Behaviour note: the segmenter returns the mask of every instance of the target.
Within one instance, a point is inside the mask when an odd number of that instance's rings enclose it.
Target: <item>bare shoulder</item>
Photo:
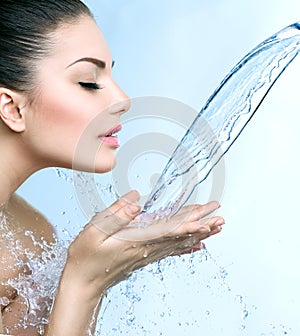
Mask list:
[[[45,241],[49,244],[56,242],[54,236],[55,232],[50,222],[38,210],[33,207],[18,195],[13,195],[5,210],[2,211],[2,215],[5,221],[5,225],[0,225],[0,298],[6,298],[0,304],[3,316],[4,308],[15,299],[17,294],[8,284],[9,279],[15,278],[21,273],[26,273],[29,271],[23,267],[18,267],[19,261],[22,260],[26,262],[28,253],[37,258],[41,257],[42,249],[34,242]],[[32,232],[34,239],[25,232]],[[1,327],[0,332],[1,335]]]
[[[38,247],[34,242],[46,241],[49,245],[55,242],[55,238],[54,236],[55,232],[53,227],[46,217],[41,214],[38,210],[33,207],[22,198],[15,194],[11,198],[5,209],[2,212],[2,219],[1,217],[2,224],[0,228],[0,257],[2,272],[3,275],[3,265],[9,266],[15,261],[14,247],[18,247],[18,257],[22,253],[22,249],[32,252],[38,257],[41,252]],[[33,234],[28,234],[29,232]]]
[[[26,262],[26,256],[30,255],[38,259],[42,252],[41,245],[35,243],[44,242],[50,245],[55,242],[54,234],[55,234],[53,227],[46,217],[41,214],[38,210],[33,207],[22,198],[15,194],[11,198],[2,215],[4,218],[5,224],[0,227],[1,232],[0,233],[0,259],[1,263],[0,284],[0,293],[1,291],[1,279],[3,282],[3,277],[8,278],[16,276],[16,273],[21,272],[13,265],[17,264],[20,259]]]
[[[14,194],[11,199],[8,210],[15,230],[15,232],[20,232],[21,234],[26,231],[32,231],[37,239],[43,238],[49,242],[53,240],[54,229],[52,225],[43,214],[18,195]]]

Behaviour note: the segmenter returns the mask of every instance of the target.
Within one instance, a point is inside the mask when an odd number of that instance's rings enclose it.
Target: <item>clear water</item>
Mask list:
[[[174,214],[179,208],[185,204],[197,186],[203,181],[236,139],[247,124],[276,80],[300,51],[300,24],[294,24],[263,42],[251,52],[231,71],[208,101],[174,152],[144,207],[143,213],[151,218]],[[174,276],[179,279],[182,274],[182,269],[175,271],[179,264],[186,266],[182,285],[187,286],[188,274],[192,282],[201,281],[199,297],[206,297],[205,288],[211,295],[199,303],[198,317],[189,311],[190,322],[182,321],[181,315],[177,319],[176,329],[182,330],[182,334],[189,334],[200,315],[208,321],[206,334],[220,332],[214,322],[217,317],[220,301],[234,301],[236,310],[229,312],[231,317],[237,316],[238,329],[236,334],[241,334],[245,328],[245,322],[257,307],[245,305],[245,296],[236,293],[226,284],[227,272],[224,267],[220,267],[217,261],[205,250],[189,257],[171,258],[146,267],[142,272],[135,272],[130,279],[112,289],[105,301],[99,319],[97,334],[111,335],[112,331],[127,334],[126,330],[137,331],[145,335],[165,335],[163,325],[172,314],[172,307],[164,307],[163,311],[157,310],[157,321],[147,321],[140,325],[136,316],[145,308],[141,295],[149,291],[151,305],[153,292],[149,287],[156,276],[157,286],[161,286],[165,296],[171,294],[170,289]],[[43,250],[42,256],[38,259],[25,250],[28,261],[24,262],[24,248],[11,231],[4,215],[0,214],[0,225],[1,239],[5,240],[13,253],[17,262],[15,267],[26,266],[30,272],[9,280],[7,284],[12,285],[27,302],[28,309],[23,321],[12,328],[16,329],[30,325],[35,326],[42,335],[44,325],[47,324],[59,278],[65,262],[67,246],[73,237],[67,234],[66,239],[49,246],[45,241],[37,242],[32,231],[24,233]],[[282,325],[270,325],[268,330],[262,331],[261,335],[287,334],[291,331]],[[151,275],[150,281],[143,281],[143,288],[136,286],[137,277],[148,279],[147,274]],[[122,297],[123,301],[121,305],[116,307],[112,302],[115,294]],[[194,160],[186,160],[186,148],[192,155]],[[172,268],[172,279],[168,279],[169,275],[163,270]],[[107,331],[103,321],[113,321]],[[2,296],[0,303],[6,306],[8,299]],[[116,318],[116,310],[121,311]],[[197,171],[191,169],[197,166]]]
[[[28,271],[25,273],[21,273],[15,278],[11,279],[1,284],[6,286],[8,285],[15,289],[22,298],[24,298],[27,305],[27,310],[22,321],[21,321],[11,329],[6,328],[6,332],[10,333],[21,328],[28,326],[35,326],[40,333],[43,334],[44,326],[48,324],[48,320],[59,279],[65,262],[68,243],[65,239],[50,245],[44,239],[37,241],[34,236],[34,233],[26,230],[25,235],[31,239],[34,246],[43,251],[41,255],[38,259],[36,254],[23,246],[21,242],[17,239],[3,213],[0,213],[1,222],[0,223],[0,235],[1,239],[5,240],[7,246],[11,252],[16,262],[12,268],[24,268]],[[6,307],[9,302],[8,298],[2,297],[0,301]],[[0,262],[0,268],[5,261],[3,258]]]
[[[223,310],[224,306],[221,301],[227,302],[231,309],[232,330],[239,334],[245,327],[244,323],[247,317],[256,308],[246,306],[244,296],[235,294],[227,283],[226,278],[228,274],[224,268],[219,266],[217,262],[206,249],[201,252],[188,256],[181,257],[177,259],[170,257],[155,264],[149,265],[141,272],[135,272],[129,281],[120,284],[110,291],[105,307],[101,313],[99,327],[97,335],[111,335],[111,331],[122,331],[126,336],[135,334],[142,335],[189,335],[196,331],[197,335],[201,324],[201,334],[220,334],[222,327],[214,322],[223,319],[226,314]],[[196,309],[190,305],[196,295],[199,299],[199,303]],[[152,321],[144,319],[148,309],[151,310]],[[153,312],[153,300],[162,304],[155,306],[155,312]],[[180,304],[180,309],[175,312],[174,307]],[[164,272],[169,268],[173,272]],[[177,285],[173,285],[176,278]],[[109,321],[106,325],[103,321]],[[119,297],[123,298],[120,303]],[[114,314],[118,310],[118,315]],[[186,314],[181,314],[182,310]],[[113,324],[114,329],[110,328]]]
[[[144,219],[161,217],[174,214],[186,203],[199,184],[205,180],[213,168],[236,140],[252,117],[275,82],[287,67],[299,53],[300,47],[300,23],[295,23],[274,35],[260,44],[243,58],[229,73],[209,99],[196,118],[175,150],[162,173],[157,183],[144,206]]]

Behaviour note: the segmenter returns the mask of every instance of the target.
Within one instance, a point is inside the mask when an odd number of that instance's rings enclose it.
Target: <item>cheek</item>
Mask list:
[[[87,116],[80,112],[80,107],[77,103],[75,99],[67,99],[69,100],[55,98],[57,99],[51,99],[43,100],[39,106],[38,110],[40,111],[41,117],[39,121],[39,126],[45,130],[50,130],[54,133],[58,135],[62,135],[66,132],[70,132],[76,134],[82,127],[83,122],[87,122],[88,120]],[[60,132],[63,131],[63,133]]]
[[[83,103],[75,97],[71,99],[58,98],[50,95],[47,98],[41,99],[35,107],[30,121],[29,119],[29,137],[32,147],[38,155],[42,155],[46,160],[45,156],[48,156],[50,161],[61,161],[66,160],[65,165],[72,159],[76,146],[82,134],[93,118],[93,108],[89,107],[90,114],[83,110]]]
[[[40,100],[34,109],[30,123],[32,126],[30,130],[30,135],[31,147],[38,157],[52,165],[86,171],[94,171],[100,173],[110,171],[115,165],[115,150],[106,145],[101,144],[101,141],[98,136],[104,133],[118,122],[112,120],[107,111],[97,112],[101,111],[101,106],[97,105],[91,100],[81,97],[75,97],[71,99],[60,98],[64,95],[58,97],[48,94],[46,98]]]
[[[105,131],[105,119],[102,113],[98,113],[102,110],[101,102],[98,98],[88,93],[78,90],[78,91],[65,86],[66,85],[62,85],[51,92],[48,91],[46,96],[39,102],[39,108],[43,117],[41,126],[44,128],[49,129],[59,137],[63,136],[78,140],[83,133],[95,133],[100,132],[103,126]]]

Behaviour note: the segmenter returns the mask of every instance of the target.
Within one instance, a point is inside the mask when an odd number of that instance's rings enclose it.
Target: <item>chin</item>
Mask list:
[[[116,165],[116,160],[115,158],[112,160],[107,160],[104,162],[100,160],[99,161],[99,162],[96,161],[94,165],[87,164],[84,162],[76,162],[76,165],[73,161],[73,163],[72,167],[66,166],[62,166],[62,165],[59,167],[66,168],[71,168],[71,169],[83,172],[90,173],[98,173],[96,174],[106,173],[112,171],[113,169]]]
[[[113,160],[105,162],[101,161],[98,163],[99,162],[95,162],[94,173],[106,173],[112,171],[113,169],[116,165],[116,159],[114,158]]]

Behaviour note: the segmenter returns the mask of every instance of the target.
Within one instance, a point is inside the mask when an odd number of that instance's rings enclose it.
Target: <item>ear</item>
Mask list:
[[[21,94],[15,92],[9,89],[1,87],[0,90],[0,117],[5,124],[13,131],[19,133],[25,131],[25,118],[21,111],[21,104],[23,100]]]

